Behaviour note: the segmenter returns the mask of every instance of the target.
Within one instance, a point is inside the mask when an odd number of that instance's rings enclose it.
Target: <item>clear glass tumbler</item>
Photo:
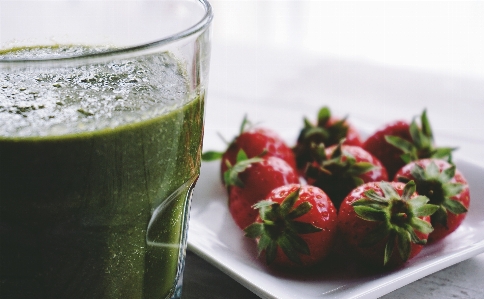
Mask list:
[[[21,1],[0,1],[0,298],[72,299],[77,298],[180,298],[191,195],[199,174],[210,51],[211,6],[206,0],[112,1]]]

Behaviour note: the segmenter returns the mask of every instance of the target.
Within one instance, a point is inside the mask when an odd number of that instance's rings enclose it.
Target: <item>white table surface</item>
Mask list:
[[[212,148],[223,149],[224,145],[215,131],[229,139],[236,134],[243,115],[248,114],[250,118],[276,130],[289,142],[296,138],[303,116],[313,116],[321,106],[328,105],[336,115],[349,115],[353,123],[366,132],[370,132],[385,122],[397,118],[410,119],[426,108],[439,144],[459,146],[456,156],[484,167],[484,160],[480,157],[484,149],[484,42],[484,2],[377,2],[281,1],[213,1],[214,17],[212,59],[206,116],[206,133],[204,143]],[[425,277],[388,294],[385,298],[484,298],[484,254],[472,258]],[[193,253],[188,251],[182,298],[258,298],[253,293]]]

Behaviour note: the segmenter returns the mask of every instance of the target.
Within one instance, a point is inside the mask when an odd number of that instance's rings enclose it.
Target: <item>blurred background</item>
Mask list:
[[[214,42],[230,42],[276,49],[295,49],[307,53],[394,66],[410,69],[437,71],[458,75],[484,77],[484,1],[478,1],[301,1],[281,1],[249,0],[245,1],[211,0],[216,17],[214,23]]]
[[[426,108],[438,142],[442,145],[459,145],[459,154],[481,162],[478,156],[484,145],[484,121],[481,116],[484,102],[484,1],[316,1],[212,0],[214,13],[212,63],[210,75],[206,145],[224,149],[224,144],[215,131],[229,139],[236,134],[244,113],[255,122],[264,122],[270,127],[276,128],[292,143],[296,137],[304,115],[314,119],[317,110],[324,105],[329,106],[335,115],[346,116],[367,134],[386,122],[398,119],[410,120]]]

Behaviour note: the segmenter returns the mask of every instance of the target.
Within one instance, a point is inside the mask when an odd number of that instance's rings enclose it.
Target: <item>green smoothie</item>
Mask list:
[[[203,91],[191,91],[183,64],[169,53],[147,55],[131,60],[116,60],[109,63],[50,68],[42,67],[11,71],[0,71],[0,298],[130,298],[165,298],[172,293],[183,264],[190,197],[199,173],[203,128]],[[85,47],[58,46],[16,49],[0,52],[0,57],[55,57],[99,50]]]

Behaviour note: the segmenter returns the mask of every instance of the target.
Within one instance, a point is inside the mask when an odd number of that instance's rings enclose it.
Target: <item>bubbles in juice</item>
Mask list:
[[[120,59],[104,64],[91,64],[74,67],[45,67],[17,69],[13,72],[6,70],[0,70],[0,136],[40,136],[66,134],[106,128],[150,118],[179,108],[187,102],[188,86],[186,74],[179,61],[170,53],[148,55],[134,60]],[[0,59],[14,58],[18,59],[61,58],[67,55],[92,54],[106,49],[98,48],[63,46],[47,47],[23,48],[0,52]]]

